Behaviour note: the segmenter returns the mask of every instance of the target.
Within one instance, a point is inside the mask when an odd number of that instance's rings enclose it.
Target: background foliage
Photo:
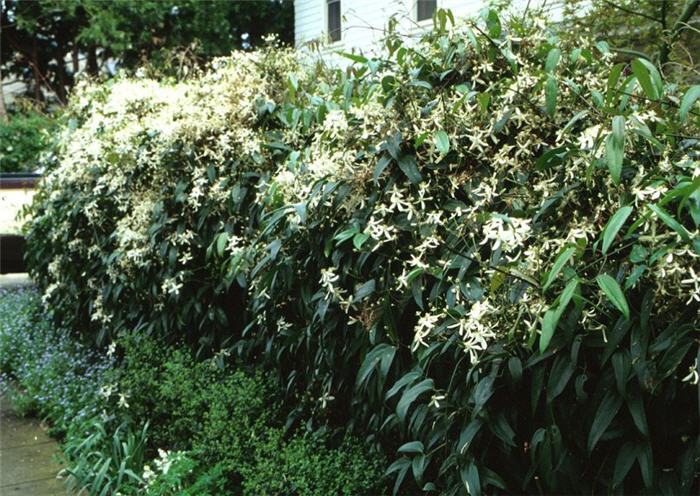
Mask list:
[[[435,30],[414,46],[389,33],[382,59],[347,55],[356,64],[342,72],[300,67],[288,51],[268,50],[217,60],[205,74],[177,84],[125,78],[105,87],[84,85],[74,97],[55,163],[34,203],[28,232],[30,268],[56,318],[81,331],[83,339],[101,346],[127,330],[193,345],[203,357],[226,351],[246,362],[265,362],[275,370],[291,411],[286,425],[344,426],[363,434],[394,456],[395,491],[574,493],[582,492],[691,493],[698,488],[698,272],[700,207],[697,104],[700,88],[673,85],[646,59],[619,62],[605,41],[561,39],[538,19],[504,21],[487,9],[479,21],[455,25],[447,12],[437,14]]]
[[[55,120],[36,110],[19,113],[12,113],[8,123],[0,122],[0,172],[28,172],[37,169],[39,165],[41,153],[51,149],[52,142],[51,133],[59,126]]]
[[[117,0],[108,2],[91,0],[38,0],[24,1],[8,0],[2,3],[1,58],[6,64],[4,70],[27,82],[36,100],[41,100],[41,87],[56,94],[60,103],[65,102],[83,60],[88,74],[95,76],[106,70],[104,64],[111,59],[113,65],[123,68],[133,68],[147,61],[157,65],[160,59],[167,59],[170,50],[191,47],[191,55],[207,58],[229,54],[232,50],[261,44],[265,34],[276,33],[282,41],[290,43],[293,38],[293,6],[291,1],[276,0],[272,1],[234,2],[223,0],[201,1],[151,1]],[[67,64],[64,59],[70,54],[71,63]]]

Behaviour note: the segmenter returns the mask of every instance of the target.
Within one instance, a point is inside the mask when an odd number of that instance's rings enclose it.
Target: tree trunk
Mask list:
[[[659,64],[663,71],[663,67],[669,60],[670,53],[674,43],[677,41],[681,33],[685,28],[687,22],[700,5],[700,0],[687,0],[685,5],[679,17],[675,22],[668,37],[662,44],[659,56]]]
[[[80,69],[79,66],[79,52],[77,43],[74,42],[74,45],[72,51],[72,64],[73,77],[74,79]]]
[[[96,50],[96,46],[92,45],[88,47],[87,60],[87,73],[93,76],[98,76],[98,68]]]
[[[0,69],[0,122],[6,123],[9,122],[9,118],[5,104],[4,91],[2,83],[2,73]],[[2,26],[3,18],[2,13],[0,10],[0,53],[2,53]],[[4,8],[4,2],[0,1],[0,8]]]
[[[34,77],[34,98],[36,102],[40,102],[42,100],[41,85],[41,74],[39,69],[39,65],[37,45],[37,38],[36,33],[33,34],[32,53],[32,65]]]
[[[9,122],[9,119],[6,108],[5,103],[4,93],[3,86],[1,83],[2,82],[2,78],[0,76],[0,122],[6,123]]]

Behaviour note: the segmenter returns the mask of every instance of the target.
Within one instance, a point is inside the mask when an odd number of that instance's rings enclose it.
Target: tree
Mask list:
[[[232,50],[258,45],[266,34],[277,33],[282,42],[291,42],[293,38],[293,6],[291,0],[264,0],[245,2],[222,0],[201,1],[193,0],[114,0],[107,2],[96,0],[2,0],[0,56],[4,62],[4,70],[27,83],[30,93],[38,100],[43,99],[43,89],[54,93],[60,102],[65,101],[67,91],[74,85],[74,77],[83,62],[88,73],[96,77],[107,60],[114,60],[119,67],[132,68],[148,60],[160,61],[164,51],[190,46],[194,40],[195,55],[204,59],[227,54]]]
[[[675,77],[685,80],[700,80],[700,62],[696,54],[700,54],[700,0],[565,0],[565,22],[568,32],[579,34],[589,34],[598,39],[613,40],[615,44],[614,48],[619,54],[646,58],[658,64],[667,76],[673,73]]]

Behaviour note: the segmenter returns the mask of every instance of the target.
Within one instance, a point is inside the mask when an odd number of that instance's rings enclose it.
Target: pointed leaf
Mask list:
[[[558,84],[557,80],[553,76],[549,76],[546,85],[545,89],[546,109],[547,115],[554,116],[556,109],[556,105],[558,94]]]
[[[440,130],[435,133],[435,145],[437,149],[442,155],[446,155],[450,149],[450,142],[449,138],[447,134],[444,130]]]
[[[399,453],[420,453],[420,454],[424,453],[424,446],[422,442],[417,440],[415,441],[407,442],[401,446],[398,450]]]
[[[417,398],[422,394],[434,390],[434,383],[432,379],[424,379],[424,380],[416,384],[405,391],[404,392],[396,408],[397,415],[401,421],[404,421],[410,407]]]
[[[614,116],[612,126],[612,133],[606,138],[606,156],[609,170],[616,184],[620,183],[622,166],[624,156],[625,136],[624,132],[625,124],[624,116]]]
[[[700,85],[695,85],[689,88],[684,97],[680,106],[680,117],[682,122],[686,122],[688,113],[698,98],[700,98]]]
[[[474,438],[481,428],[483,424],[483,420],[479,418],[475,418],[461,431],[458,446],[458,452],[462,455],[466,451]]]
[[[605,254],[615,238],[615,237],[631,213],[633,209],[631,206],[625,206],[620,209],[611,217],[603,231],[602,253]]]
[[[614,392],[610,391],[603,398],[596,414],[589,434],[587,446],[588,452],[591,453],[619,410],[623,401],[622,397]]]
[[[569,247],[561,252],[557,257],[549,273],[546,281],[542,288],[544,293],[551,284],[567,262],[575,252],[575,247]]]
[[[391,363],[397,349],[393,346],[385,343],[381,343],[376,346],[366,354],[365,358],[358,372],[356,382],[356,387],[360,387],[366,382],[370,375],[375,369],[377,364],[381,362],[383,368],[385,360]]]
[[[629,472],[636,458],[636,447],[634,443],[626,442],[620,449],[617,456],[614,468],[612,484],[614,489],[619,486]]]
[[[622,290],[614,278],[606,274],[601,274],[597,276],[596,281],[599,286],[614,305],[624,315],[626,319],[630,319],[630,313],[628,303]]]
[[[635,59],[631,64],[632,70],[644,92],[649,99],[656,100],[659,98],[659,93],[655,81],[652,80],[652,75],[647,65],[643,63],[643,59]]]
[[[662,221],[679,234],[683,240],[689,243],[691,242],[690,236],[687,230],[679,223],[667,212],[662,208],[651,204],[647,204],[648,208],[652,210]]]
[[[548,53],[545,65],[545,73],[551,73],[555,69],[560,59],[561,54],[561,50],[558,48],[552,48]]]
[[[402,171],[407,177],[411,183],[417,183],[421,181],[422,177],[418,169],[415,157],[412,155],[405,155],[398,158],[398,163],[399,167]]]

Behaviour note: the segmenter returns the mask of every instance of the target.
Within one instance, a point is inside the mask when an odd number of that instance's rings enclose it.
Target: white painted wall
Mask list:
[[[431,27],[432,19],[416,23],[415,0],[341,0],[341,40],[330,44],[327,43],[327,27],[326,8],[327,0],[295,0],[295,46],[301,50],[319,42],[325,47],[324,52],[352,51],[370,54],[377,49],[380,40],[383,36],[383,32],[391,15],[396,15],[399,22],[398,28],[407,35],[416,34]],[[452,10],[455,17],[476,16],[481,8],[486,4],[486,0],[438,0],[438,7]],[[553,18],[557,18],[561,11],[561,0],[530,0],[530,8],[545,4]],[[528,4],[528,0],[511,0],[511,9],[522,10]]]

